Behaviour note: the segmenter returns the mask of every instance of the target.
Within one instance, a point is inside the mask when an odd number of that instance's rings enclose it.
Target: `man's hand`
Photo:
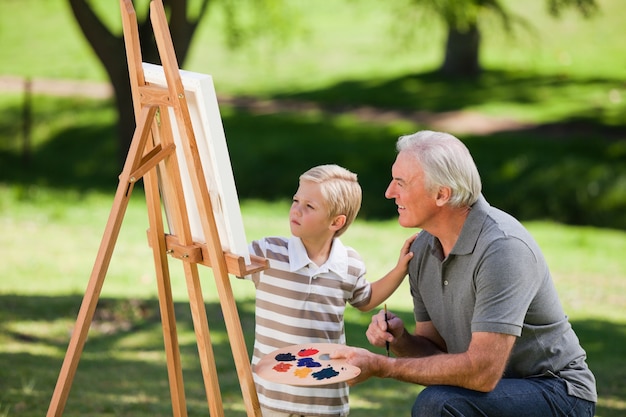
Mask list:
[[[366,332],[367,340],[373,345],[379,347],[385,347],[387,341],[392,345],[405,331],[403,321],[397,316],[389,311],[386,313],[387,317],[385,321],[385,311],[381,310],[378,314],[372,316],[372,320]]]
[[[381,376],[379,372],[387,366],[381,362],[390,359],[384,356],[375,354],[363,348],[352,347],[346,346],[347,347],[340,348],[333,352],[330,356],[333,359],[345,359],[348,364],[358,367],[361,371],[359,375],[347,382],[350,387],[364,381],[372,377]]]

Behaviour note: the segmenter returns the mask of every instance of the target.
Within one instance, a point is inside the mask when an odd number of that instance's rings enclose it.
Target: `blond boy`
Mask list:
[[[307,343],[346,343],[344,328],[344,313],[346,302],[362,311],[368,311],[382,303],[399,286],[406,274],[408,263],[412,256],[409,247],[413,237],[406,240],[397,264],[387,275],[371,284],[364,277],[366,270],[363,260],[355,250],[342,244],[339,238],[356,218],[361,205],[361,189],[355,174],[337,165],[320,165],[302,174],[289,213],[291,237],[267,237],[250,243],[250,253],[269,259],[269,269],[250,277],[256,286],[256,318],[255,341],[252,362],[253,369],[263,356],[277,349],[291,345]],[[274,383],[263,379],[254,374],[255,383],[264,417],[316,416],[331,417],[347,416],[349,412],[348,389],[346,382],[319,387],[299,387]]]

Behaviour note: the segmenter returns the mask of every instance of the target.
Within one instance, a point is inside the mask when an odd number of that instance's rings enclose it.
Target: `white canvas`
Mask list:
[[[246,264],[251,264],[236,188],[213,80],[210,75],[180,70],[181,77],[204,174],[210,196],[219,235],[223,250],[244,257]],[[173,111],[170,107],[170,117],[179,165],[191,231],[195,241],[207,243],[202,227],[185,155],[181,145],[181,139]],[[161,66],[147,63],[142,63],[146,82],[155,85],[167,87],[165,76]],[[165,201],[165,211],[171,235],[177,234],[169,220],[167,200]]]

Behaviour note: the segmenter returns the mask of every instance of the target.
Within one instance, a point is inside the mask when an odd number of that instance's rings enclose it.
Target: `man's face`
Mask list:
[[[397,157],[392,167],[392,179],[385,193],[385,197],[389,199],[393,199],[398,207],[399,224],[404,227],[415,227],[425,229],[437,212],[436,198],[437,196],[436,191],[428,191],[425,187],[424,174],[420,165],[405,152],[400,152]]]

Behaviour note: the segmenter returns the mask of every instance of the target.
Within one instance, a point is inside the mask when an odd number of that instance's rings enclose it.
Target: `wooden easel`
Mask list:
[[[122,19],[134,108],[137,125],[122,173],[98,253],[48,410],[47,417],[62,415],[85,342],[134,184],[143,177],[149,218],[148,240],[153,251],[173,413],[177,417],[187,417],[187,411],[167,255],[182,260],[209,410],[212,417],[222,417],[224,413],[204,302],[200,285],[198,264],[212,267],[248,417],[261,415],[244,338],[229,278],[229,273],[241,277],[268,267],[265,259],[252,256],[252,262],[247,265],[242,257],[223,251],[203,171],[170,33],[161,0],[152,0],[150,4],[150,16],[167,83],[167,88],[147,84],[144,76],[136,16],[131,0],[120,0]],[[173,109],[184,149],[195,197],[201,217],[203,231],[207,243],[194,242],[191,234],[180,174],[168,112],[169,107]],[[176,235],[165,234],[162,210],[162,199],[165,195],[173,206],[170,213]],[[164,169],[166,181],[159,182],[157,169]]]

